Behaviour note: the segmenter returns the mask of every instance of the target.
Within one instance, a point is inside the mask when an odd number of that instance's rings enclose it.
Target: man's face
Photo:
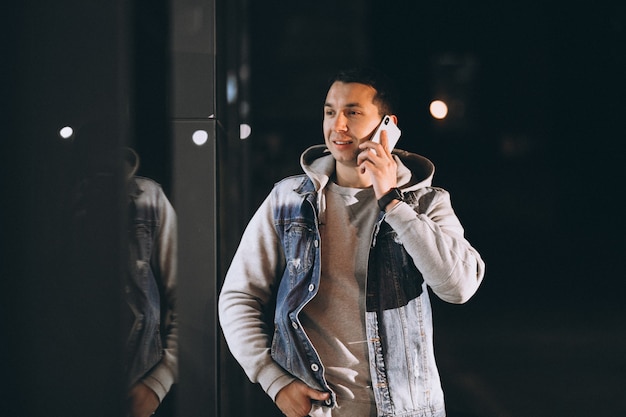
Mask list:
[[[357,156],[360,151],[358,147],[360,143],[369,140],[382,118],[377,107],[373,101],[376,91],[373,87],[364,84],[336,82],[331,85],[327,95],[324,108],[323,131],[326,145],[337,162],[348,165],[356,166]]]

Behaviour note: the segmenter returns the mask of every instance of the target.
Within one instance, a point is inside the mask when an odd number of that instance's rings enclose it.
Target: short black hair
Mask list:
[[[398,100],[396,87],[392,79],[380,70],[374,67],[364,66],[366,67],[357,67],[341,70],[331,77],[328,84],[329,88],[334,82],[351,83],[358,83],[370,86],[376,90],[376,94],[373,101],[378,105],[381,116],[388,114],[396,114]]]

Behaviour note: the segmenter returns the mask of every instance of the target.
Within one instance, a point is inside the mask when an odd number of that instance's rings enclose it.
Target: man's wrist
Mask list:
[[[378,206],[382,211],[386,211],[394,206],[400,201],[403,201],[403,195],[400,189],[396,187],[392,188],[378,200]]]
[[[402,200],[394,199],[385,207],[385,212],[388,212],[400,202]]]

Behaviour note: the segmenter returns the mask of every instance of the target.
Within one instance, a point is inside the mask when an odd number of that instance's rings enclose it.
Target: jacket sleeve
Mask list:
[[[178,338],[178,322],[176,312],[176,285],[177,263],[177,224],[176,213],[164,193],[160,188],[157,202],[160,226],[159,233],[156,239],[156,245],[151,262],[157,277],[160,281],[163,292],[161,307],[163,311],[161,315],[163,321],[162,326],[164,330],[163,338],[164,342],[164,350],[162,360],[141,380],[157,394],[161,402],[172,386],[177,380],[178,374],[178,348],[177,344]]]
[[[479,254],[464,237],[464,230],[452,208],[449,193],[441,188],[427,188],[417,192],[418,204],[415,210],[411,205],[402,202],[393,207],[385,216],[385,220],[394,230],[407,251],[422,274],[427,285],[431,287],[434,293],[443,300],[451,303],[460,304],[470,299],[476,292],[483,278],[485,265]]]
[[[273,303],[273,291],[285,268],[284,254],[273,223],[271,199],[269,196],[259,208],[247,226],[227,273],[219,296],[219,318],[225,339],[232,354],[242,367],[250,380],[254,383],[258,383],[273,400],[282,388],[295,379],[273,360],[270,353],[272,336],[268,317],[274,312],[268,312],[267,307]]]

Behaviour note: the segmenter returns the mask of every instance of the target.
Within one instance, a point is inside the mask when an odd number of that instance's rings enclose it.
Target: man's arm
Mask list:
[[[448,191],[436,188],[429,188],[421,190],[431,194],[420,200],[419,215],[407,204],[394,200],[385,207],[387,223],[394,229],[405,248],[422,274],[425,281],[441,299],[453,303],[464,303],[477,291],[484,274],[484,263],[478,253],[464,237],[464,231],[452,208]],[[362,171],[370,173],[376,198],[380,199],[391,189],[397,186],[397,165],[387,146],[387,135],[383,130],[380,145],[368,140],[358,146],[363,150],[359,155],[358,161]]]
[[[397,203],[386,215],[385,220],[394,230],[423,276],[425,281],[442,300],[453,303],[464,303],[476,292],[483,278],[485,265],[479,254],[464,237],[464,230],[452,208],[448,191],[437,188],[428,188],[423,190],[419,200],[419,214],[414,211],[412,207],[405,203]]]
[[[225,278],[219,299],[219,317],[224,336],[231,352],[252,382],[258,383],[274,401],[279,391],[295,379],[273,361],[270,353],[272,334],[267,322],[265,309],[272,298],[272,293],[285,268],[284,255],[273,222],[272,209],[269,196],[259,208],[247,226]]]
[[[155,246],[151,263],[155,276],[160,282],[160,286],[164,292],[161,307],[163,311],[162,316],[164,332],[163,336],[164,342],[163,358],[130,392],[136,396],[132,399],[136,402],[136,409],[142,411],[152,407],[154,398],[156,398],[158,406],[176,381],[178,374],[178,351],[177,344],[178,328],[176,310],[177,253],[177,220],[175,211],[163,192],[159,189],[158,202],[158,207],[160,227]],[[152,395],[145,390],[147,388],[151,391]]]
[[[131,390],[129,394],[129,412],[131,417],[147,417],[153,414],[159,406],[160,401],[157,395],[153,390],[139,381]]]

